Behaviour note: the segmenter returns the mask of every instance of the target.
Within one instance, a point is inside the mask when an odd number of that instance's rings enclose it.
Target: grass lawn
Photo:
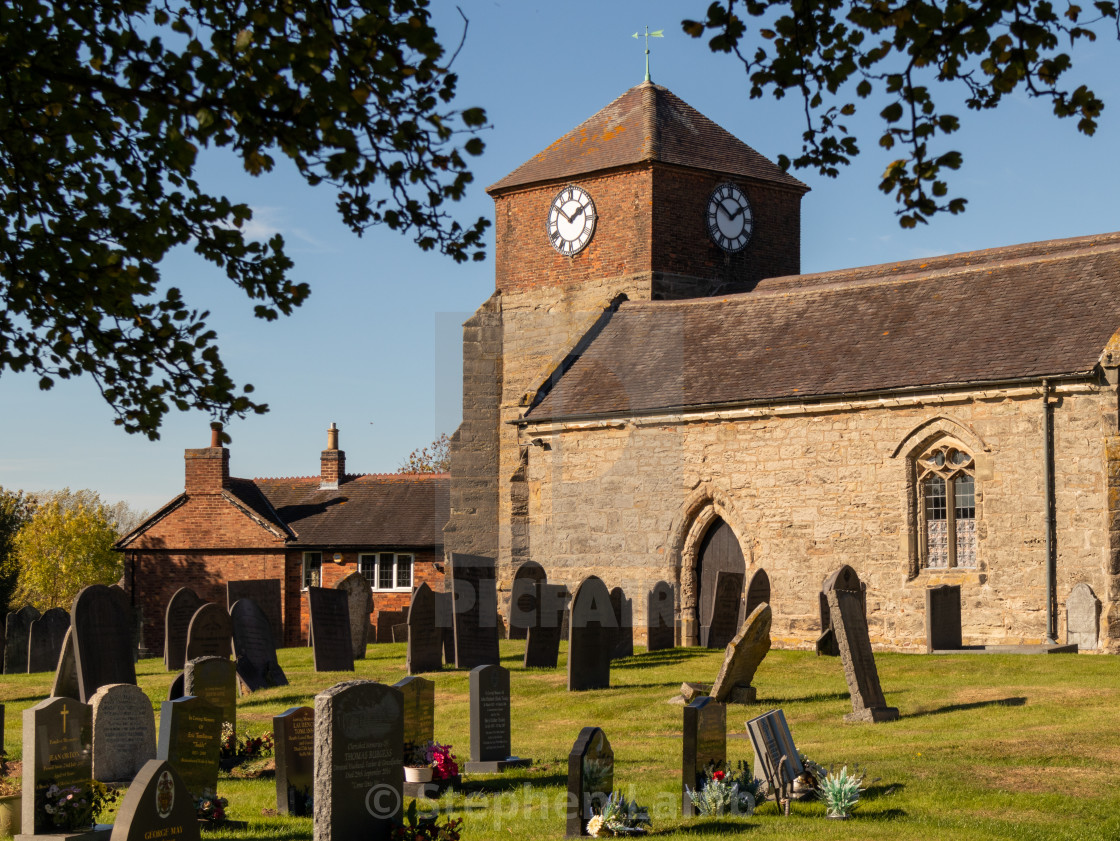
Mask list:
[[[565,645],[557,671],[525,670],[520,666],[524,642],[501,642],[502,664],[511,670],[513,753],[534,760],[531,769],[465,779],[464,790],[430,806],[464,818],[464,839],[555,838],[563,836],[568,751],[583,725],[603,727],[615,752],[615,786],[651,810],[657,835],[674,838],[737,835],[769,839],[1120,839],[1120,659],[1110,656],[922,655],[878,654],[877,662],[888,705],[900,707],[900,721],[875,725],[845,725],[843,715],[852,709],[839,660],[803,652],[771,651],[757,673],[758,704],[728,707],[728,758],[732,762],[752,756],[743,722],[767,709],[782,707],[799,750],[824,766],[858,765],[874,780],[849,822],[827,821],[820,802],[794,802],[791,817],[780,817],[771,801],[749,818],[683,820],[679,817],[682,707],[667,703],[683,681],[712,681],[723,653],[688,648],[646,653],[613,663],[611,689],[578,693],[566,692]],[[292,686],[253,693],[239,701],[239,721],[255,733],[271,728],[271,717],[295,705],[313,705],[313,694],[337,682],[358,677],[393,683],[404,677],[404,644],[372,645],[354,673],[314,673],[309,649],[285,649],[279,655]],[[309,839],[311,820],[264,816],[261,811],[275,807],[274,780],[239,780],[222,776],[218,792],[229,799],[229,817],[249,822],[248,830],[218,832],[213,838]],[[466,672],[428,674],[436,683],[436,739],[452,745],[461,762],[469,755],[469,692]],[[0,687],[0,700],[6,707],[5,744],[11,757],[20,757],[22,710],[49,694],[52,675],[5,676]],[[139,683],[158,709],[172,680],[157,658],[139,663]]]

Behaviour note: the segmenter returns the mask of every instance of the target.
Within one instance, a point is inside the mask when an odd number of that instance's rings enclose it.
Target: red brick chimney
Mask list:
[[[337,489],[344,479],[345,469],[345,453],[338,448],[338,428],[333,422],[328,430],[327,449],[321,452],[321,489]]]
[[[211,443],[209,448],[185,449],[185,491],[189,494],[218,493],[229,485],[229,450],[221,446],[221,438],[222,424],[215,422],[211,424]]]

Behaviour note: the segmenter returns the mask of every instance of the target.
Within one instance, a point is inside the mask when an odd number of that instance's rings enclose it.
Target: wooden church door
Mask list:
[[[701,543],[698,556],[695,580],[699,582],[698,595],[699,606],[698,615],[700,627],[700,645],[708,646],[708,630],[712,624],[716,608],[716,578],[721,571],[737,575],[741,583],[745,576],[745,559],[737,538],[729,525],[719,517],[713,520]],[[737,603],[733,617],[727,617],[735,628],[741,609]]]

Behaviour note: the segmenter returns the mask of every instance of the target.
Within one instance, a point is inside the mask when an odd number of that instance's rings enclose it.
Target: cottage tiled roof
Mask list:
[[[808,187],[684,102],[665,88],[646,82],[631,89],[488,189],[490,194],[530,184],[568,178],[617,167],[652,161],[710,170],[773,182],[801,192],[808,191]]]
[[[765,280],[749,293],[688,301],[626,302],[547,392],[541,391],[527,416],[532,421],[591,416],[612,416],[672,409],[846,396],[894,390],[979,384],[1087,373],[1094,368],[1107,342],[1120,327],[1120,233],[982,251],[829,273]]]

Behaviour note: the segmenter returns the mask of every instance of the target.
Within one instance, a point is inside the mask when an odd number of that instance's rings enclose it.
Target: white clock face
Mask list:
[[[565,256],[571,256],[581,251],[591,239],[596,225],[596,215],[595,206],[589,194],[581,187],[570,185],[563,189],[553,200],[550,206],[547,219],[547,234],[550,242],[556,251]]]
[[[726,252],[733,253],[741,251],[749,241],[753,227],[753,219],[750,204],[744,192],[733,183],[725,182],[714,190],[708,202],[706,214],[708,230],[713,241]]]

